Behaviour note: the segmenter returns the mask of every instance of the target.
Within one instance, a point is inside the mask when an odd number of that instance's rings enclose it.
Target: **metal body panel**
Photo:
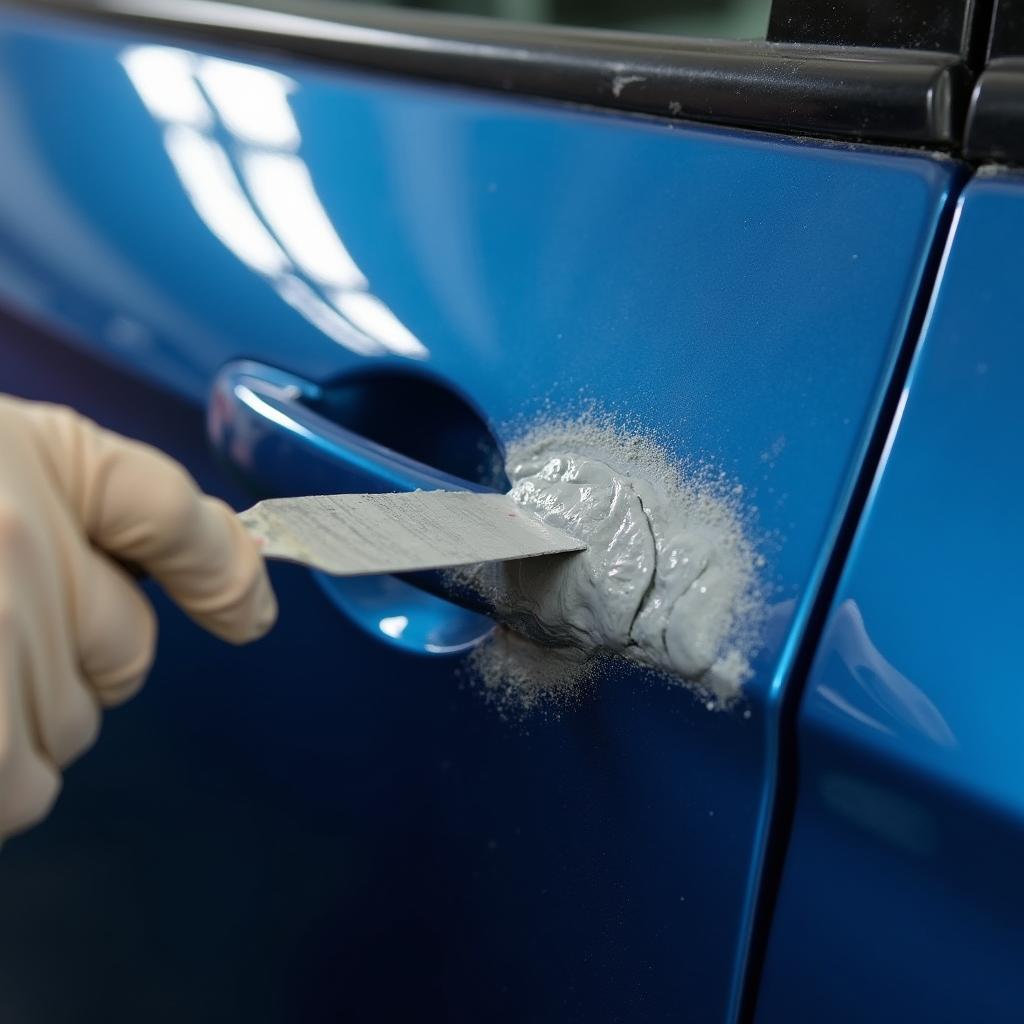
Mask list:
[[[1024,298],[1019,279],[1024,233],[1024,178],[1007,176],[976,179],[965,191],[921,347],[916,355],[895,430],[840,584],[801,709],[800,787],[795,821],[765,972],[759,1021],[1019,1021],[1023,991],[1024,897],[1018,874],[1024,849],[1024,750],[1020,737],[1024,706],[1018,662],[1020,608],[1018,575],[1024,568],[1024,537],[1021,530],[1021,461]]]
[[[502,436],[536,415],[571,415],[595,404],[657,436],[679,457],[707,460],[743,488],[764,553],[772,607],[744,706],[712,714],[685,691],[617,667],[581,706],[556,719],[505,720],[465,681],[458,658],[416,656],[352,626],[295,570],[275,569],[285,613],[274,635],[251,652],[223,651],[161,605],[166,641],[146,695],[112,716],[103,743],[69,774],[67,794],[49,823],[6,848],[0,866],[2,991],[13,1004],[48,1008],[32,1020],[159,1020],[161,996],[193,1020],[443,1019],[448,1020],[730,1020],[738,999],[774,781],[778,706],[904,336],[958,167],[951,161],[628,119],[279,61],[174,49],[158,37],[8,18],[0,30],[0,293],[11,307],[73,341],[88,360],[30,336],[4,344],[3,389],[63,399],[167,447],[221,492],[197,428],[213,375],[228,360],[251,357],[322,385],[373,366],[445,383]],[[182,72],[205,85],[182,106],[159,89]],[[442,431],[444,423],[407,422],[400,404],[388,412],[408,432]],[[164,413],[123,417],[142,394]],[[128,1000],[111,987],[126,975],[144,978]],[[55,990],[51,978],[71,973],[90,982]],[[261,95],[260,118],[247,116],[247,96]],[[33,891],[55,904],[40,919]]]

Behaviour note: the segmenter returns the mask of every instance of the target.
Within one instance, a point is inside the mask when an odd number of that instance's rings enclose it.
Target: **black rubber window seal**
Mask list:
[[[253,45],[320,60],[531,96],[676,119],[845,140],[956,150],[972,80],[959,55],[902,50],[709,40],[542,25],[524,25],[493,19],[312,0],[280,3],[272,9],[214,0],[2,0],[3,4],[157,29],[221,44]]]

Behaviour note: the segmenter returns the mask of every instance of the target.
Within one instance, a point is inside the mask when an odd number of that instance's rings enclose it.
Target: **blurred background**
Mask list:
[[[771,0],[403,0],[363,0],[358,6],[383,6],[487,16],[512,20],[597,28],[620,29],[703,37],[742,39],[762,39],[766,36]],[[282,7],[280,0],[247,0],[249,6]],[[344,0],[344,6],[352,6],[349,0]]]

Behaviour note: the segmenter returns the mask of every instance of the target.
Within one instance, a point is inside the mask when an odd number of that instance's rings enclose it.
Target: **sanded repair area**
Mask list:
[[[749,676],[763,604],[757,573],[760,560],[742,502],[742,489],[708,466],[675,464],[655,440],[620,430],[607,420],[588,418],[534,428],[511,447],[507,464],[512,498],[544,521],[588,543],[585,553],[475,566],[467,579],[488,598],[517,637],[498,634],[475,659],[488,685],[531,705],[544,698],[569,696],[609,655],[628,658],[706,693],[714,707],[732,702]]]

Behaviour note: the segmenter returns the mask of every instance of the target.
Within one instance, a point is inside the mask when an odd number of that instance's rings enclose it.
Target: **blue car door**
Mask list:
[[[493,623],[406,580],[330,581],[297,566],[273,565],[281,621],[264,641],[236,650],[202,634],[151,586],[161,625],[157,664],[141,696],[106,717],[98,745],[68,772],[60,802],[45,824],[5,845],[0,864],[0,996],[5,1021],[733,1021],[742,1011],[779,788],[789,700],[806,670],[846,540],[901,383],[965,170],[951,155],[959,58],[752,43],[708,43],[320,6],[286,11],[196,1],[140,3],[47,4],[0,15],[0,343],[3,391],[64,403],[178,457],[204,487],[242,508],[258,495],[389,488],[387,470],[337,441],[336,426],[432,472],[482,487],[502,487],[501,456],[510,440],[539,423],[592,418],[646,439],[725,486],[757,547],[763,611],[741,700],[729,707],[638,668],[615,662],[589,688],[537,706],[494,691],[479,666]]]
[[[965,152],[980,166],[958,201],[920,341],[810,670],[799,712],[799,764],[786,853],[771,923],[755,1020],[1017,1021],[1024,993],[1021,966],[1024,902],[1018,876],[1024,840],[1017,582],[1024,559],[1020,528],[1021,328],[1024,312],[1018,272],[1024,252],[1024,133],[1024,8],[1015,0],[997,4],[985,67],[973,92],[966,122]]]
[[[1017,879],[1021,855],[1021,700],[1016,667],[1016,571],[1024,560],[1018,529],[1020,405],[1020,232],[1024,224],[1024,181],[1007,174],[977,180],[966,189],[925,334],[910,376],[901,412],[832,608],[800,712],[801,771],[793,827],[772,929],[757,1020],[899,1021],[917,1017],[935,1021],[1016,1021],[1021,1003],[1021,924],[1024,902]],[[951,566],[965,557],[971,566],[969,586]]]

